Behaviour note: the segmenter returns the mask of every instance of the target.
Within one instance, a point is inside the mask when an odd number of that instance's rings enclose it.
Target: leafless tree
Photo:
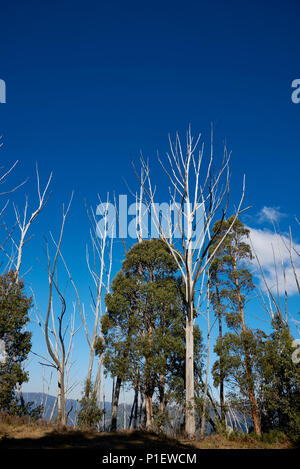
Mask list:
[[[86,259],[89,272],[93,281],[95,293],[94,295],[91,289],[92,303],[91,308],[94,314],[94,322],[91,334],[89,333],[87,326],[86,318],[83,316],[83,320],[86,337],[90,350],[90,355],[88,369],[87,379],[91,379],[95,354],[95,347],[97,340],[103,341],[100,321],[103,310],[104,295],[110,291],[110,280],[112,264],[113,232],[115,228],[109,217],[109,200],[107,197],[107,202],[102,204],[103,210],[102,217],[102,225],[97,224],[94,209],[87,210],[88,217],[90,222],[90,238],[92,257],[90,255],[88,246],[86,250]],[[103,353],[99,354],[99,366],[102,366]],[[100,388],[100,373],[98,373],[98,381],[95,386]]]
[[[38,168],[36,165],[37,190],[38,196],[38,203],[36,208],[28,215],[29,203],[28,196],[25,197],[25,203],[22,216],[18,207],[13,203],[13,207],[15,218],[15,222],[13,226],[9,228],[4,220],[2,224],[6,234],[6,237],[0,248],[7,258],[8,262],[6,269],[8,270],[12,269],[14,272],[14,277],[15,281],[19,281],[23,252],[25,244],[31,240],[33,236],[26,238],[33,222],[45,207],[50,197],[49,188],[52,177],[52,172],[50,175],[43,191],[41,193],[40,184],[40,180]],[[8,205],[8,200],[0,215],[2,216]],[[5,246],[11,242],[11,249]]]
[[[20,233],[19,241],[16,243],[14,242],[16,249],[17,253],[17,257],[15,267],[15,273],[17,279],[19,276],[22,259],[23,249],[26,242],[27,242],[26,237],[29,230],[33,222],[46,205],[49,199],[50,195],[48,192],[48,190],[52,177],[52,172],[50,175],[45,187],[41,193],[40,186],[40,180],[39,176],[38,167],[36,166],[37,187],[38,197],[38,205],[37,207],[28,218],[28,198],[26,195],[25,205],[23,213],[23,217],[21,218],[18,208],[14,205],[15,216]]]
[[[58,380],[58,392],[57,396],[58,412],[58,420],[63,425],[67,425],[66,400],[67,392],[71,390],[68,387],[68,381],[71,362],[73,339],[78,330],[75,327],[75,304],[73,304],[73,313],[69,319],[66,327],[64,323],[67,307],[66,300],[58,284],[57,266],[59,257],[62,257],[61,251],[61,247],[66,219],[69,212],[73,196],[72,193],[67,209],[63,205],[62,221],[58,241],[55,240],[51,233],[51,238],[55,247],[53,260],[51,262],[50,250],[48,242],[46,239],[47,268],[46,269],[48,277],[49,287],[48,304],[47,311],[44,317],[36,307],[36,312],[39,323],[43,328],[47,348],[50,358],[41,357],[46,361],[45,365],[53,367],[57,370]],[[55,292],[59,302],[59,314],[56,313]],[[66,341],[66,334],[69,329],[69,342]]]
[[[198,283],[227,234],[226,232],[223,237],[210,255],[208,255],[209,247],[213,244],[218,233],[211,237],[210,232],[213,221],[220,214],[219,218],[224,219],[228,208],[230,180],[229,168],[230,154],[225,146],[220,170],[214,171],[214,161],[213,134],[211,138],[210,155],[207,165],[203,168],[204,144],[200,145],[201,133],[195,140],[189,127],[187,133],[185,149],[177,132],[174,143],[169,136],[170,152],[166,153],[168,166],[158,157],[160,165],[170,181],[170,199],[167,210],[163,214],[155,201],[155,195],[156,189],[152,184],[149,164],[141,157],[141,163],[145,177],[144,183],[135,170],[137,176],[148,199],[152,217],[161,238],[168,246],[176,261],[185,284],[186,324],[185,330],[186,340],[186,360],[185,379],[186,387],[185,400],[186,408],[185,429],[186,435],[192,440],[195,436],[194,372],[194,323],[196,316],[195,304],[198,291]],[[242,201],[244,197],[245,183],[243,183],[242,195],[228,232],[241,212]],[[181,244],[176,246],[176,240]]]
[[[251,246],[258,267],[258,271],[262,280],[263,288],[259,288],[259,298],[264,309],[272,320],[276,314],[279,317],[283,324],[289,327],[290,319],[295,320],[289,317],[288,306],[289,287],[288,286],[288,274],[291,274],[294,278],[298,293],[300,294],[300,289],[299,272],[297,269],[295,261],[300,255],[293,240],[291,227],[289,227],[289,234],[285,236],[280,230],[279,226],[273,224],[275,245],[271,245],[273,256],[273,267],[275,280],[272,284],[268,278],[258,254],[252,241]]]
[[[300,253],[295,247],[295,245],[293,241],[292,230],[290,226],[289,231],[289,242],[288,244],[284,242],[284,238],[282,235],[281,238],[285,245],[288,250],[290,258],[290,262],[292,267],[294,277],[297,287],[298,292],[300,295],[300,282],[299,273],[296,268],[295,263],[295,257],[299,259],[300,259]],[[300,227],[300,223],[296,216],[295,219],[297,223]]]
[[[111,206],[108,199],[106,203],[102,203],[99,196],[99,201],[103,210],[101,224],[97,223],[96,216],[94,210],[86,208],[87,215],[90,223],[90,249],[86,246],[86,263],[94,285],[94,289],[90,288],[91,298],[90,310],[92,311],[94,318],[91,329],[89,326],[85,306],[81,301],[79,291],[63,257],[61,257],[76,295],[77,303],[89,349],[89,361],[87,371],[87,380],[91,383],[97,345],[104,342],[101,331],[101,318],[103,310],[104,295],[109,292],[112,263],[113,233],[114,227],[109,218],[109,210]],[[98,356],[98,366],[95,381],[95,390],[98,397],[99,407],[101,404],[101,382],[103,379],[103,351]],[[104,400],[104,388],[102,388],[102,394]],[[86,385],[86,393],[90,387]]]
[[[14,257],[12,251],[9,255],[7,245],[11,240],[12,234],[16,225],[8,230],[5,222],[3,219],[4,215],[6,212],[9,205],[10,200],[8,198],[4,204],[0,211],[0,219],[1,225],[4,229],[5,233],[5,239],[1,242],[0,247],[0,251],[4,254],[7,259],[7,264],[4,269],[4,272],[12,268],[13,264]],[[18,159],[10,166],[8,170],[4,171],[0,176],[0,185],[7,183],[7,178],[12,172],[18,163]],[[23,182],[7,190],[3,190],[0,194],[0,196],[8,195],[14,192],[23,185],[27,181],[23,181]],[[0,148],[2,147],[2,143],[0,143]]]

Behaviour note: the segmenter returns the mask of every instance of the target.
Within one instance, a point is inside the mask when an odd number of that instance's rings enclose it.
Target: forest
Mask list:
[[[64,253],[63,242],[68,221],[72,214],[73,194],[57,212],[58,233],[50,233],[43,240],[44,263],[43,268],[47,289],[47,298],[39,299],[39,290],[26,283],[24,257],[39,218],[46,212],[51,195],[52,173],[43,187],[36,167],[37,206],[26,198],[22,209],[9,201],[26,188],[26,181],[11,186],[9,182],[17,162],[2,172],[1,181],[8,188],[2,191],[1,226],[0,327],[0,421],[14,417],[34,422],[43,421],[43,407],[24,400],[22,388],[31,377],[26,365],[32,353],[38,358],[42,384],[45,373],[51,373],[56,384],[55,402],[48,421],[64,427],[69,425],[66,402],[73,386],[71,375],[73,355],[78,347],[85,347],[84,380],[80,381],[80,393],[74,428],[115,434],[120,428],[120,402],[123,391],[131,402],[126,420],[122,420],[125,429],[192,441],[219,434],[228,439],[249,435],[261,442],[289,441],[299,445],[300,425],[300,357],[299,322],[293,301],[299,301],[300,285],[298,236],[300,223],[296,216],[288,231],[281,231],[279,224],[273,223],[275,245],[262,247],[272,251],[274,277],[267,276],[246,222],[248,208],[245,204],[246,182],[242,179],[239,201],[231,201],[230,153],[224,145],[222,158],[215,157],[212,136],[210,148],[203,147],[200,135],[194,137],[189,126],[184,139],[177,134],[169,140],[169,151],[157,161],[170,198],[164,202],[157,194],[162,184],[152,177],[150,162],[142,157],[129,169],[136,179],[136,187],[131,193],[135,210],[130,229],[135,231],[135,241],[121,234],[125,216],[115,197],[99,197],[98,204],[85,208],[90,238],[86,248],[86,288],[91,300],[87,304],[82,297],[82,286],[70,266],[70,252]],[[112,386],[110,420],[105,415],[105,387],[108,380]],[[44,352],[36,352],[32,342],[31,323],[37,327]],[[146,220],[149,215],[157,236],[150,236]],[[291,309],[288,284],[292,282],[294,286]],[[110,216],[112,206],[117,216]],[[117,227],[120,238],[116,242]],[[115,253],[118,246],[118,263]]]

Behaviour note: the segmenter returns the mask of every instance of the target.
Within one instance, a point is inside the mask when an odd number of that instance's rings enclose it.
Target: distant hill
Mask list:
[[[44,409],[43,418],[49,420],[56,399],[54,396],[41,393],[29,392],[24,392],[23,395],[25,403],[29,402],[33,402],[34,407],[41,405],[43,405]],[[75,425],[77,417],[77,414],[80,408],[79,401],[72,399],[67,399],[66,404],[66,409],[68,414],[68,425]],[[109,430],[110,423],[111,417],[111,402],[105,402],[105,430]],[[119,406],[118,419],[118,429],[124,428],[124,404],[120,402]],[[127,426],[128,426],[131,406],[127,404],[125,409]],[[56,408],[53,415],[53,420],[57,415],[57,408]],[[102,426],[104,422],[103,420]]]
[[[25,402],[33,402],[34,407],[36,406],[43,405],[44,409],[43,419],[49,420],[56,398],[54,396],[41,393],[24,392],[23,395]],[[72,399],[67,399],[66,404],[66,408],[68,415],[68,425],[73,426],[76,424],[77,414],[80,408],[79,401]],[[124,404],[120,402],[118,409],[118,425],[117,429],[120,430],[124,428],[124,421],[126,417],[126,427],[128,429],[131,409],[131,406],[127,403],[124,411]],[[245,423],[247,423],[248,429],[251,425],[251,420],[248,418],[245,419],[241,413],[237,413],[235,417],[235,422],[232,421],[227,414],[227,425],[233,425],[235,430],[239,430],[245,433],[247,431]],[[105,420],[102,419],[100,427],[100,431],[109,430],[111,419],[111,402],[105,402]],[[206,426],[206,433],[210,434],[213,431],[211,426],[207,421]],[[210,408],[210,415],[214,420],[214,412]],[[57,409],[54,410],[53,421],[57,415]],[[174,415],[174,409],[169,409],[170,413]]]

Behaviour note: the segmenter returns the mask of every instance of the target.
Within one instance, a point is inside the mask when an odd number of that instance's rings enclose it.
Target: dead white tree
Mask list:
[[[1,247],[1,251],[5,254],[9,262],[7,268],[14,270],[15,280],[17,281],[20,276],[20,272],[24,247],[27,242],[29,242],[32,237],[26,238],[33,222],[45,207],[50,197],[49,188],[52,178],[52,174],[51,172],[43,191],[40,187],[40,178],[38,168],[36,164],[37,191],[38,199],[38,203],[35,209],[30,214],[28,213],[29,207],[29,200],[27,195],[25,198],[25,203],[22,216],[19,209],[14,203],[13,207],[15,218],[15,225],[9,229],[5,222],[3,222],[3,226],[6,233],[6,238]],[[5,246],[10,241],[13,247],[10,253]],[[15,232],[18,228],[18,234],[16,237]],[[5,210],[8,204],[6,204],[4,208]],[[1,177],[0,182],[1,184]]]
[[[38,199],[38,205],[36,209],[32,211],[31,215],[28,218],[28,209],[29,205],[28,201],[28,197],[26,195],[25,205],[22,220],[18,209],[14,204],[14,208],[17,224],[20,231],[20,235],[18,243],[16,245],[17,254],[17,258],[15,268],[15,274],[17,279],[19,276],[22,259],[23,249],[26,242],[27,242],[26,237],[29,230],[33,222],[46,205],[49,199],[50,195],[48,192],[48,189],[51,182],[52,176],[52,172],[50,175],[43,191],[41,193],[40,186],[40,181],[38,167],[36,166],[37,187]]]
[[[109,292],[112,263],[113,233],[115,228],[113,223],[110,218],[110,212],[112,205],[107,197],[106,203],[102,203],[99,196],[100,207],[98,215],[102,215],[101,223],[97,222],[96,215],[93,209],[86,208],[87,215],[90,223],[90,239],[92,256],[87,245],[86,250],[86,260],[89,272],[93,281],[95,292],[90,288],[91,298],[91,303],[90,307],[94,317],[91,329],[88,324],[88,319],[85,310],[85,306],[81,301],[79,291],[74,280],[62,255],[60,255],[76,295],[77,303],[89,349],[89,361],[87,371],[87,381],[91,383],[95,357],[95,351],[97,344],[103,342],[101,330],[101,318],[103,310],[104,295]],[[100,404],[101,385],[100,387],[103,364],[103,352],[98,355],[98,368],[95,379],[95,390]],[[86,385],[86,393],[90,387]]]
[[[88,330],[86,318],[85,316],[82,317],[86,336],[90,351],[87,379],[91,381],[95,352],[95,347],[98,340],[103,342],[103,338],[101,330],[101,318],[103,310],[104,295],[110,291],[110,280],[112,264],[113,234],[115,229],[114,220],[111,221],[109,211],[112,206],[109,202],[109,199],[107,195],[107,201],[103,204],[99,196],[99,205],[96,213],[103,216],[100,224],[98,223],[93,209],[87,210],[87,214],[90,222],[90,238],[92,257],[87,246],[86,251],[86,260],[89,272],[93,281],[95,294],[91,291],[92,302],[91,307],[94,314],[94,320],[91,334]],[[100,369],[97,374],[96,389],[100,389]],[[99,354],[99,368],[102,368],[103,353]]]
[[[12,268],[14,262],[15,254],[12,249],[10,255],[7,250],[6,245],[10,240],[11,242],[12,235],[16,227],[17,223],[16,222],[12,228],[8,229],[6,223],[3,219],[4,214],[9,206],[10,201],[8,198],[5,203],[0,212],[0,219],[1,225],[4,229],[5,233],[5,239],[1,242],[0,247],[0,251],[4,254],[7,259],[7,264],[4,269],[4,272]],[[10,166],[10,167],[7,171],[3,172],[0,176],[0,186],[7,182],[7,178],[11,173],[14,169],[18,163],[18,160]],[[26,180],[21,183],[15,186],[10,189],[5,190],[0,193],[0,196],[8,195],[14,192],[26,183]],[[0,142],[0,149],[2,145]]]
[[[73,391],[77,384],[77,383],[70,383],[70,372],[73,364],[72,359],[73,345],[73,339],[79,328],[75,329],[75,320],[76,314],[75,303],[73,305],[73,312],[70,316],[67,326],[62,329],[62,336],[64,341],[65,353],[63,353],[59,336],[57,332],[56,319],[53,305],[51,308],[51,319],[49,322],[49,330],[50,334],[49,339],[52,349],[56,357],[57,361],[61,362],[65,366],[58,367],[56,362],[38,353],[32,351],[33,354],[43,360],[39,362],[43,369],[43,383],[44,381],[45,368],[49,367],[56,370],[58,381],[58,387],[55,401],[52,408],[48,421],[51,423],[57,406],[58,408],[58,421],[63,424],[67,424],[67,415],[65,403],[67,398],[67,395]],[[33,293],[35,308],[35,321],[39,326],[44,336],[45,336],[45,319],[40,311]],[[42,390],[45,401],[43,405],[45,410],[47,403],[52,377],[52,372],[51,372],[46,395]],[[62,415],[65,410],[65,419],[62,418]],[[64,375],[62,380],[61,374],[64,370]],[[68,331],[68,339],[67,341],[66,334]],[[61,388],[61,383],[63,380],[63,387]],[[64,391],[64,395],[62,395],[61,389]],[[61,315],[58,319],[59,322]]]
[[[151,212],[151,218],[155,225],[160,237],[168,246],[176,261],[185,284],[186,325],[185,329],[186,343],[185,381],[186,385],[185,396],[185,433],[192,440],[195,436],[194,372],[194,324],[196,317],[195,305],[199,280],[205,272],[211,261],[241,212],[241,207],[244,196],[245,183],[243,183],[242,194],[231,225],[228,230],[213,251],[208,255],[209,247],[213,244],[218,233],[214,236],[210,237],[210,229],[214,219],[221,213],[219,218],[224,219],[228,208],[229,190],[229,166],[230,156],[225,145],[223,159],[220,169],[215,172],[214,164],[213,138],[211,136],[210,155],[207,166],[203,169],[204,145],[200,145],[201,133],[195,140],[189,127],[184,150],[178,132],[173,143],[169,136],[170,151],[167,155],[168,166],[159,158],[159,162],[170,182],[170,201],[162,207],[155,202],[155,189],[152,185],[149,165],[142,157],[141,162],[147,182],[142,182],[136,170],[135,172],[150,202]]]
[[[284,238],[281,234],[281,238],[285,245],[288,250],[290,259],[290,264],[291,264],[294,277],[297,287],[298,292],[300,295],[300,279],[299,270],[297,270],[295,263],[295,255],[298,260],[300,260],[300,253],[298,249],[296,249],[295,244],[293,240],[292,230],[290,226],[289,231],[289,243],[286,243]],[[300,223],[296,216],[295,218],[296,222],[300,227]]]
[[[57,273],[57,265],[59,256],[61,256],[61,247],[66,219],[69,212],[73,196],[72,194],[67,208],[63,207],[62,220],[58,242],[50,234],[55,247],[54,257],[52,263],[51,261],[49,245],[46,239],[47,265],[47,270],[49,286],[49,293],[48,306],[45,318],[42,322],[46,344],[50,359],[46,359],[48,365],[53,367],[57,370],[58,380],[58,393],[57,397],[58,409],[58,420],[63,425],[67,425],[66,401],[66,397],[68,390],[68,379],[72,349],[73,339],[79,328],[75,329],[75,305],[73,305],[73,315],[66,326],[64,326],[64,321],[67,308],[66,300],[58,284]],[[60,311],[56,317],[54,295],[55,291],[60,304]],[[66,333],[69,329],[69,342],[66,344]],[[41,321],[40,313],[39,317]]]
[[[266,273],[253,241],[250,235],[250,242],[252,251],[254,255],[263,286],[262,288],[259,288],[259,298],[263,308],[269,316],[272,321],[275,315],[278,316],[283,324],[289,327],[290,320],[295,321],[289,315],[288,303],[289,291],[289,282],[294,278],[297,291],[300,295],[299,267],[297,269],[296,259],[300,257],[297,247],[293,240],[291,227],[289,227],[289,235],[282,234],[279,227],[273,224],[274,234],[274,241],[271,246],[273,257],[273,274],[272,279],[268,278],[268,273]]]
[[[20,161],[16,160],[10,167],[10,168],[1,175],[0,176],[0,185],[5,184],[7,180],[6,178],[7,178],[14,169],[18,163]],[[0,192],[0,196],[6,195],[14,192],[20,187],[25,184],[26,180],[19,184],[18,184],[10,189]],[[0,145],[0,149],[2,145],[2,143],[1,142]]]

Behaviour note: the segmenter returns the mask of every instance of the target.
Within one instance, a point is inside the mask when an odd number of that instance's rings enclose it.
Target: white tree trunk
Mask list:
[[[193,323],[193,319],[187,316],[186,321],[186,363],[185,367],[186,383],[186,408],[185,427],[185,431],[188,438],[194,438],[195,432],[195,421],[194,398],[194,344]]]

